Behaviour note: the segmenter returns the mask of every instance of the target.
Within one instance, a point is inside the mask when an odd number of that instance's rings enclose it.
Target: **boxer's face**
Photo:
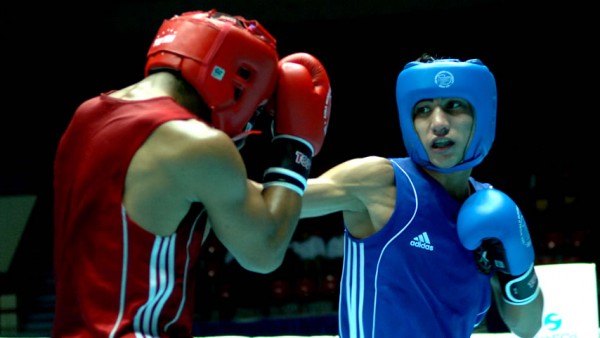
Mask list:
[[[471,106],[466,100],[458,98],[436,98],[434,99],[422,100],[415,105],[413,112],[414,127],[429,157],[431,163],[440,168],[450,168],[458,164],[463,160],[466,149],[471,137],[474,120]]]

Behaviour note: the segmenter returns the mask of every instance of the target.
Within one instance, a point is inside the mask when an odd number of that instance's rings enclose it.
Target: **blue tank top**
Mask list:
[[[345,251],[340,293],[339,322],[340,338],[363,338],[439,337],[470,338],[473,330],[484,318],[491,304],[490,276],[479,272],[473,253],[462,246],[457,235],[456,226],[457,215],[461,205],[437,182],[416,165],[410,158],[391,159],[395,171],[396,191],[396,206],[388,223],[376,233],[366,239],[356,239],[345,230]],[[491,186],[470,178],[471,184],[478,190]]]

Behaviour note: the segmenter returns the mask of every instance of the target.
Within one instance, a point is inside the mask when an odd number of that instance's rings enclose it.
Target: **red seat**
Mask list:
[[[290,283],[286,280],[282,279],[278,279],[273,281],[272,288],[272,295],[274,303],[278,305],[284,304],[291,301],[290,288]]]
[[[317,290],[316,283],[313,278],[307,277],[301,277],[297,283],[297,287],[296,291],[300,301],[309,301],[315,298],[317,294]]]
[[[326,274],[321,282],[320,288],[320,292],[324,297],[329,298],[333,297],[336,298],[339,294],[339,282],[338,277],[331,273]]]

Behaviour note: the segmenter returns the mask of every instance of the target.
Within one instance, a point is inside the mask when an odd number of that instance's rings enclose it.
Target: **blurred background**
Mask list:
[[[197,1],[125,0],[121,1],[17,3],[4,10],[2,55],[6,102],[0,132],[0,336],[49,336],[53,316],[52,233],[52,161],[58,141],[76,107],[89,97],[136,82],[143,76],[146,52],[162,20],[184,11],[215,9],[257,20],[277,39],[280,56],[305,51],[321,59],[328,72],[333,89],[332,115],[326,141],[320,154],[313,160],[313,177],[343,160],[370,155],[405,157],[395,102],[395,80],[403,65],[425,52],[441,57],[481,59],[496,75],[499,103],[496,140],[489,156],[472,174],[480,181],[489,182],[513,197],[521,207],[532,232],[538,263],[598,262],[592,246],[598,239],[598,220],[592,212],[592,202],[597,202],[595,176],[585,177],[598,156],[594,140],[597,107],[595,77],[597,61],[591,50],[598,38],[590,6],[581,1],[547,3],[487,0],[443,0],[355,1],[327,0]],[[341,215],[334,214],[326,217],[302,220],[283,266],[271,275],[258,275],[242,270],[215,238],[209,238],[201,274],[202,291],[198,298],[197,330],[204,335],[335,334],[338,284],[341,267],[341,249],[338,242],[343,230]],[[248,161],[250,177],[257,178],[262,174],[264,139],[255,136],[242,151]],[[502,324],[490,313],[489,330],[502,330]]]

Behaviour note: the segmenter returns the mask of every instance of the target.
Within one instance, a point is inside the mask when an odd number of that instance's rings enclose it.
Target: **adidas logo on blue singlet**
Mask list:
[[[410,245],[416,247],[427,250],[432,251],[434,250],[434,246],[431,243],[427,234],[427,232],[424,232],[418,236],[413,238],[414,239],[410,241]]]

